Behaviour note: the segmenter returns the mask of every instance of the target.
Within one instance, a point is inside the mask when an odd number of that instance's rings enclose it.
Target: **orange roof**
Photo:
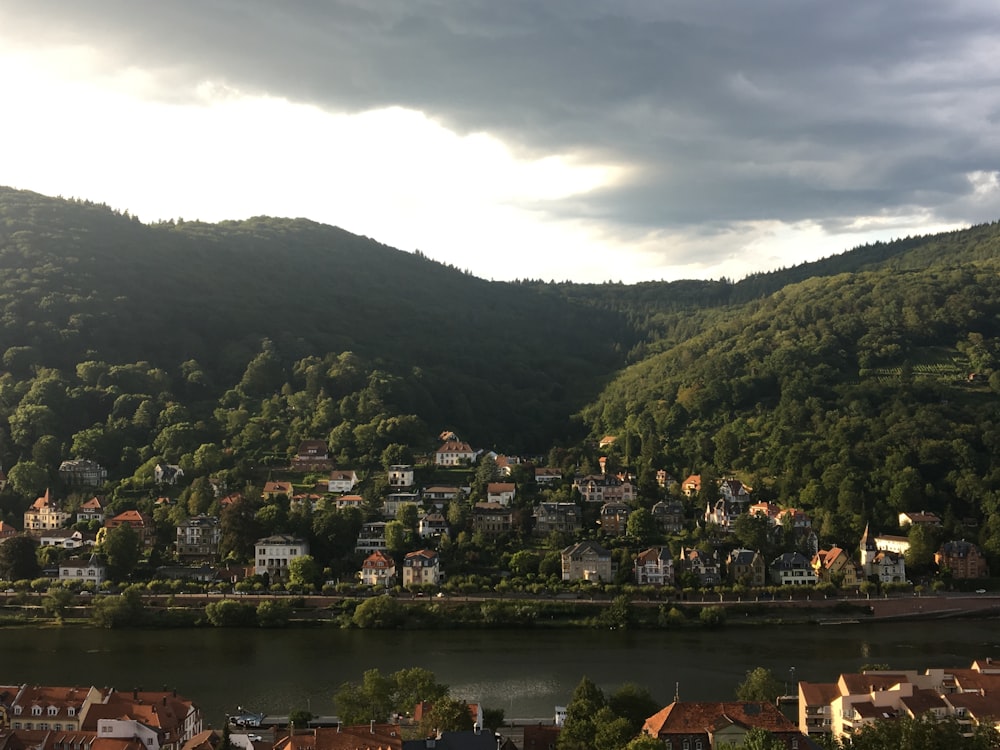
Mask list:
[[[707,733],[714,730],[722,719],[749,728],[760,728],[771,732],[788,733],[797,733],[797,727],[773,705],[767,702],[683,702],[675,701],[647,719],[643,727],[644,732],[654,737],[660,737],[672,734],[690,734]]]

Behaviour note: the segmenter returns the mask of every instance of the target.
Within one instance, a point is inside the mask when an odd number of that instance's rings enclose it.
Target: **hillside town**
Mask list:
[[[938,586],[988,578],[987,559],[972,541],[940,538],[941,519],[932,512],[899,512],[898,528],[882,534],[867,525],[860,537],[822,546],[806,511],[755,499],[753,489],[734,477],[707,481],[695,473],[679,481],[662,469],[656,473],[656,487],[641,493],[628,469],[612,472],[601,455],[598,472],[569,474],[527,459],[477,450],[447,431],[438,449],[421,464],[389,464],[379,473],[334,466],[323,440],[307,440],[298,446],[284,470],[272,472],[262,485],[234,492],[206,477],[189,477],[181,466],[157,463],[147,498],[108,502],[100,493],[108,473],[92,460],[66,460],[59,469],[65,495],[48,490],[24,511],[22,530],[0,521],[0,542],[20,537],[34,543],[41,576],[96,591],[121,581],[155,577],[266,591],[292,588],[302,594],[350,583],[379,590],[435,591],[448,580],[479,573],[498,578],[521,573],[550,582],[636,585],[694,590],[728,587],[748,589],[826,585],[858,592],[916,586],[907,571],[907,559],[916,560],[910,538],[940,539],[921,566],[922,581]],[[114,537],[123,537],[136,554],[109,553]],[[615,441],[609,435],[598,448],[607,449]],[[255,530],[272,532],[247,539]]]

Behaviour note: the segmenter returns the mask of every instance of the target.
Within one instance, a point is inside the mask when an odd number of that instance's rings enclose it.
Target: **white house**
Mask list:
[[[515,498],[516,492],[516,485],[512,482],[492,482],[487,485],[487,502],[493,503],[497,503],[505,507],[509,507]]]
[[[84,583],[91,583],[98,587],[106,578],[106,567],[96,556],[92,556],[88,559],[77,558],[68,559],[60,562],[58,580],[63,581],[74,581]]]
[[[358,483],[357,473],[353,470],[335,470],[330,473],[328,481],[328,491],[331,493],[347,493],[352,491]]]
[[[410,465],[390,465],[388,472],[388,483],[390,487],[399,488],[411,487],[414,483],[414,468]]]
[[[286,534],[278,534],[257,541],[255,545],[255,575],[261,575],[268,574],[272,580],[285,580],[288,576],[288,566],[291,561],[309,553],[309,545],[305,540]]]

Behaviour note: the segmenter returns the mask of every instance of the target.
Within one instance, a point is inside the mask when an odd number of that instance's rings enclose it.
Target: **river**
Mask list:
[[[855,671],[864,663],[886,663],[895,668],[966,666],[975,658],[1000,657],[1000,633],[994,620],[955,620],[943,622],[921,622],[671,631],[499,630],[414,631],[181,629],[157,631],[62,628],[0,630],[0,684],[92,685],[150,689],[174,688],[203,707],[206,725],[219,726],[238,706],[282,715],[299,708],[328,716],[336,711],[331,697],[343,681],[360,681],[364,670],[377,667],[385,673],[416,665],[429,669],[459,697],[505,711],[507,717],[551,718],[555,704],[564,705],[581,677],[588,676],[609,694],[627,681],[644,686],[665,705],[678,689],[682,700],[729,700],[747,671],[759,665],[769,668],[781,679],[814,681],[834,681],[841,671]]]

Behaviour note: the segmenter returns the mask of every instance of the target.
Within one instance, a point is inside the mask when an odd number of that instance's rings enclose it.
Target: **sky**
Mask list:
[[[839,253],[867,242],[942,231],[1000,219],[1000,5],[993,0],[844,0],[158,0],[5,0],[0,6],[0,90],[2,94],[0,185],[101,202],[150,222],[175,218],[213,222],[262,215],[310,218],[496,280],[533,279],[603,283],[746,276]]]

